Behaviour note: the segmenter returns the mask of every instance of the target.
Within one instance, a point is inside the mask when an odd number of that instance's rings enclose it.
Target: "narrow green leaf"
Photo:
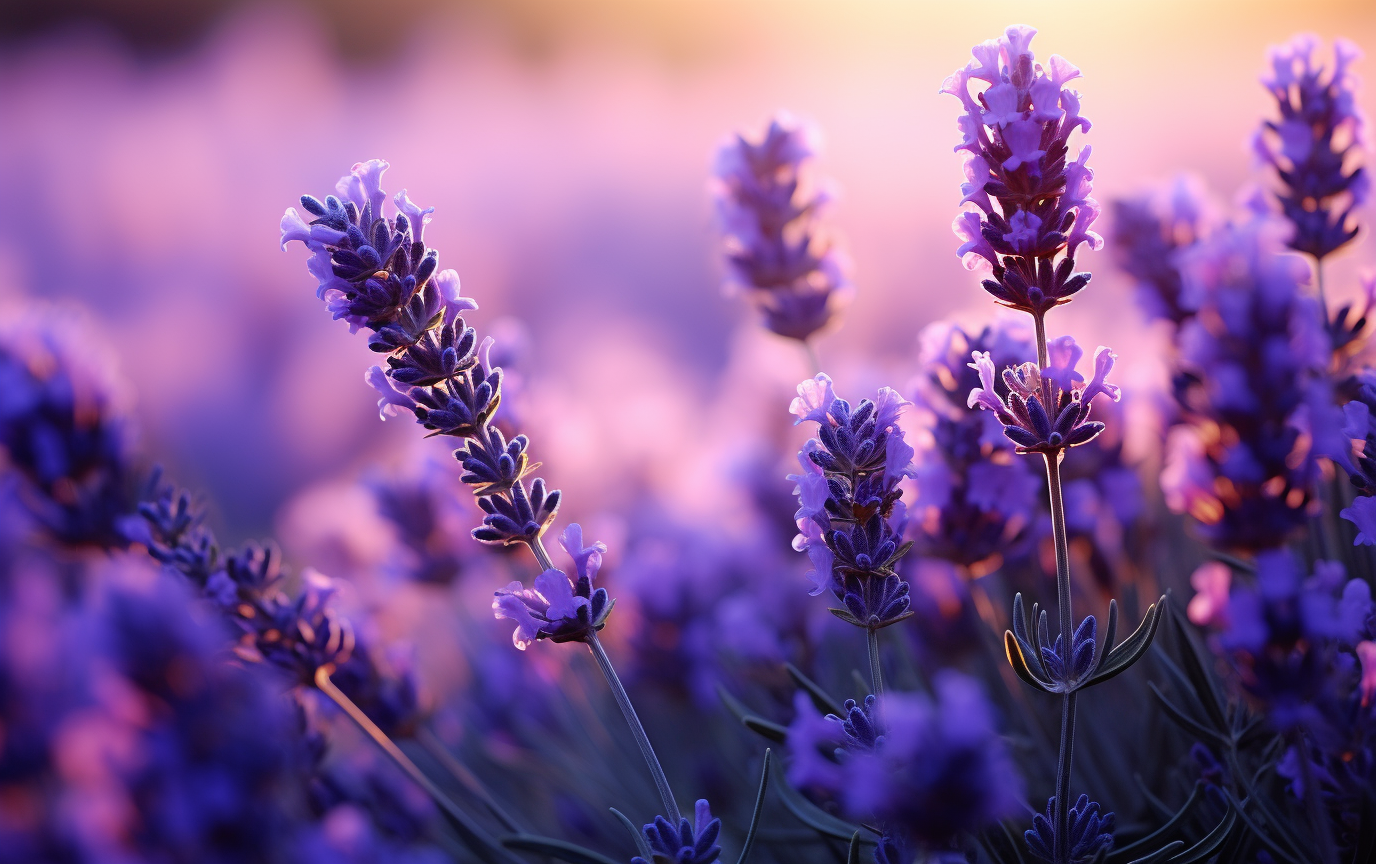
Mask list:
[[[1203,725],[1189,717],[1162,694],[1154,682],[1148,682],[1148,687],[1170,717],[1179,725],[1200,737],[1207,737],[1226,747],[1228,743],[1227,737]]]
[[[1164,594],[1158,602],[1149,607],[1143,620],[1135,632],[1113,649],[1106,658],[1102,669],[1090,678],[1085,686],[1091,686],[1109,680],[1132,666],[1150,646],[1158,625],[1161,611],[1164,607],[1166,599]]]
[[[629,818],[616,808],[612,807],[610,810],[629,832],[633,839],[639,855],[647,861],[652,860],[652,852],[642,833]]]
[[[821,712],[841,716],[843,712],[840,704],[822,688],[791,663],[785,663],[785,669],[794,683],[808,694],[816,708]]]
[[[1095,670],[1096,673],[1103,668],[1114,647],[1114,641],[1116,637],[1118,618],[1118,608],[1115,600],[1111,599],[1110,602],[1105,636],[1099,660]]]
[[[1259,804],[1262,800],[1260,795],[1240,802],[1230,790],[1224,789],[1223,791],[1232,808],[1250,832],[1284,863],[1289,864],[1302,864],[1302,862],[1284,849],[1245,813],[1247,803],[1255,799]]]
[[[1229,811],[1220,822],[1207,836],[1185,851],[1169,859],[1168,864],[1195,864],[1212,856],[1224,843],[1229,833],[1237,822],[1237,811],[1229,807]]]
[[[755,715],[747,715],[740,720],[749,729],[770,740],[779,743],[785,743],[789,734],[787,728],[778,724]]]
[[[566,841],[529,834],[506,835],[499,840],[507,848],[544,854],[572,864],[620,864],[612,859],[599,853]]]
[[[780,799],[791,814],[820,834],[840,840],[849,840],[856,832],[866,830],[829,814],[819,808],[791,786],[781,774],[781,770],[776,763],[772,768],[776,776],[774,784]],[[867,843],[872,845],[875,841],[863,837],[861,843]]]
[[[1145,856],[1132,861],[1131,864],[1156,864],[1163,861],[1185,847],[1184,841],[1174,841],[1158,850]]]
[[[1194,685],[1196,693],[1203,704],[1210,719],[1217,729],[1228,729],[1224,701],[1217,689],[1209,670],[1212,663],[1212,655],[1206,660],[1204,651],[1197,643],[1177,612],[1173,608],[1169,614],[1180,646],[1180,655],[1184,670]]]
[[[859,864],[860,860],[860,833],[858,829],[852,836],[850,840],[847,858],[847,864]]]
[[[737,864],[746,864],[756,838],[769,781],[772,754],[770,749],[765,749],[757,797],[751,820]]]
[[[1154,832],[1128,845],[1113,849],[1107,856],[1108,864],[1117,864],[1128,861],[1134,856],[1155,845],[1168,836],[1190,813],[1197,801],[1201,800],[1203,784],[1197,782],[1186,801],[1167,822]]]

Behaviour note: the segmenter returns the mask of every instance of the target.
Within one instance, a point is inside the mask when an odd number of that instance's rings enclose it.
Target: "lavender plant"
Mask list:
[[[1002,371],[1006,395],[995,388],[998,372],[987,352],[971,353],[982,385],[970,391],[969,402],[992,412],[1020,454],[1042,454],[1046,465],[1056,556],[1059,634],[1051,641],[1045,612],[1031,611],[1035,638],[1029,630],[1020,594],[1014,599],[1013,628],[1005,637],[1008,659],[1019,676],[1035,689],[1062,696],[1061,730],[1055,792],[1045,819],[1038,816],[1026,838],[1030,852],[1056,864],[1087,860],[1112,846],[1112,818],[1098,816],[1098,805],[1086,802],[1071,808],[1070,789],[1078,691],[1122,673],[1145,652],[1156,629],[1160,605],[1149,608],[1138,631],[1116,646],[1117,606],[1111,603],[1103,648],[1096,646],[1097,623],[1093,615],[1074,625],[1061,465],[1067,449],[1090,441],[1102,431],[1104,424],[1090,419],[1092,400],[1101,394],[1117,400],[1118,388],[1106,381],[1116,355],[1102,346],[1095,353],[1093,378],[1087,383],[1075,369],[1082,352],[1069,336],[1048,341],[1045,323],[1046,312],[1065,303],[1089,283],[1089,274],[1075,271],[1075,254],[1081,243],[1098,249],[1103,242],[1090,228],[1100,211],[1092,196],[1087,146],[1068,164],[1068,139],[1077,129],[1088,131],[1089,121],[1079,115],[1079,94],[1063,87],[1081,73],[1058,54],[1042,69],[1028,46],[1036,30],[1015,25],[1000,39],[974,47],[974,61],[948,78],[941,91],[958,97],[965,109],[960,122],[967,180],[962,202],[975,205],[958,216],[953,227],[964,243],[958,251],[968,269],[987,268],[993,277],[981,283],[997,302],[1032,315],[1037,345],[1036,361]],[[988,86],[972,94],[971,82],[983,82]]]
[[[492,607],[496,616],[516,622],[513,641],[522,651],[535,641],[580,642],[589,647],[653,776],[664,810],[658,821],[644,828],[645,839],[655,848],[643,857],[711,861],[719,822],[706,822],[707,804],[700,801],[696,827],[682,817],[662,766],[599,638],[614,603],[605,588],[593,586],[606,546],[597,542],[585,547],[581,528],[573,523],[561,534],[561,544],[574,564],[574,578],[554,567],[541,538],[557,516],[561,495],[536,478],[527,490],[526,477],[531,471],[525,434],[508,439],[492,422],[501,400],[502,370],[490,363],[491,336],[478,345],[475,332],[459,315],[478,306],[458,293],[458,275],[452,270],[438,271],[438,254],[424,245],[423,231],[432,211],[414,206],[404,190],[395,197],[396,213],[388,215],[380,182],[386,161],[359,162],[324,201],[303,195],[301,205],[313,219],[309,223],[292,207],[281,220],[282,244],[299,239],[312,254],[307,266],[318,282],[317,296],[354,331],[368,329],[370,349],[386,355],[387,368],[372,366],[365,379],[380,394],[379,407],[382,417],[407,409],[430,433],[458,438],[462,443],[454,454],[465,470],[463,477],[486,515],[473,538],[490,545],[526,545],[542,569],[531,589],[516,581],[496,592]],[[359,711],[356,715],[378,742],[447,808],[447,798]],[[517,836],[508,845],[568,856],[567,843]],[[741,858],[749,852],[759,815],[758,805]],[[332,693],[352,715],[358,709],[342,694]],[[483,846],[480,834],[465,830],[465,839]],[[681,829],[681,846],[672,845],[676,827]]]

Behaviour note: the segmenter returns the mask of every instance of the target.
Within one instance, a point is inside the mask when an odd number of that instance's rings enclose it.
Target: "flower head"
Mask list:
[[[1090,861],[1113,847],[1114,813],[1102,813],[1099,803],[1090,801],[1087,795],[1081,794],[1074,806],[1070,808],[1068,825],[1069,835],[1065,842],[1065,857],[1058,858],[1056,853],[1055,798],[1048,799],[1046,815],[1035,814],[1032,827],[1023,834],[1029,849],[1037,859],[1047,862],[1062,860],[1077,864]]]
[[[1180,175],[1169,185],[1138,196],[1112,201],[1113,231],[1111,246],[1117,265],[1135,280],[1137,302],[1149,319],[1165,319],[1178,326],[1193,314],[1197,299],[1185,291],[1179,260],[1181,253],[1208,235],[1216,222],[1213,206],[1202,181],[1192,175]]]
[[[693,823],[683,816],[678,827],[674,826],[663,816],[657,816],[654,823],[643,826],[643,834],[651,851],[650,861],[638,856],[632,858],[632,864],[711,864],[720,857],[721,849],[717,843],[721,826],[720,820],[712,817],[708,801],[700,799],[696,802]]]
[[[744,292],[761,313],[767,330],[802,341],[833,322],[852,292],[842,258],[833,241],[821,228],[819,217],[829,200],[827,193],[816,190],[808,169],[817,149],[817,131],[783,113],[772,120],[758,143],[738,134],[721,145],[715,158],[713,192],[727,260],[727,288]]]
[[[978,406],[992,412],[1004,428],[1004,433],[1016,446],[1018,452],[1053,454],[1090,441],[1104,429],[1104,423],[1089,420],[1092,400],[1100,394],[1117,402],[1120,389],[1106,380],[1117,356],[1101,345],[1096,351],[1094,375],[1088,383],[1074,370],[1082,351],[1068,336],[1054,341],[1055,350],[1049,355],[1053,365],[1040,370],[1035,363],[1025,363],[1018,367],[1005,369],[1001,378],[1007,389],[1007,396],[1002,398],[995,384],[996,370],[988,352],[973,351],[970,366],[979,373],[980,386],[970,390],[968,407]]]
[[[1093,173],[1087,166],[1090,148],[1083,147],[1074,161],[1069,161],[1068,138],[1077,129],[1088,131],[1090,122],[1079,114],[1079,95],[1063,86],[1080,72],[1063,58],[1053,54],[1046,69],[1036,62],[1028,44],[1037,31],[1027,26],[1013,26],[1000,40],[975,46],[973,61],[947,78],[941,92],[957,97],[964,107],[959,126],[964,140],[955,149],[966,152],[962,203],[978,208],[959,213],[953,227],[963,243],[958,251],[967,268],[992,271],[983,284],[999,303],[1037,315],[1068,301],[1090,281],[1089,273],[1076,273],[1074,256],[1081,243],[1098,250],[1103,240],[1089,228],[1101,211],[1090,195]],[[974,81],[988,85],[977,93],[970,91]]]
[[[1364,144],[1365,120],[1356,103],[1357,80],[1351,73],[1351,66],[1362,54],[1353,43],[1340,38],[1334,42],[1334,60],[1331,72],[1313,56],[1319,40],[1307,33],[1271,50],[1272,76],[1262,81],[1276,101],[1279,117],[1264,121],[1253,142],[1261,161],[1275,169],[1282,188],[1275,194],[1282,212],[1295,228],[1289,247],[1321,259],[1350,242],[1358,232],[1351,213],[1369,197],[1369,178],[1357,158]]]
[[[605,544],[595,543],[589,547],[582,547],[582,528],[576,524],[570,524],[561,538],[561,543],[575,565],[576,579],[572,581],[562,570],[550,569],[537,576],[533,588],[527,589],[518,581],[496,592],[492,607],[497,618],[515,620],[517,627],[513,634],[513,643],[523,651],[538,639],[549,639],[557,643],[586,640],[595,632],[602,629],[614,603],[605,588],[593,588],[593,582],[606,549]]]

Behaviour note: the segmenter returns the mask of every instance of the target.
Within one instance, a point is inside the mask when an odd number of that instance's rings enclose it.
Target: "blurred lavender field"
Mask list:
[[[1376,395],[1365,319],[1305,329],[1314,283],[1255,204],[1278,184],[1251,137],[1276,110],[1266,50],[1298,32],[1376,50],[1376,10],[1363,3],[983,3],[412,0],[398,5],[209,3],[0,9],[0,284],[0,423],[66,437],[61,458],[15,433],[0,471],[0,847],[6,860],[523,861],[510,850],[609,864],[580,850],[474,842],[447,793],[491,835],[562,838],[638,864],[712,864],[717,815],[729,855],[752,848],[760,772],[773,779],[755,855],[777,861],[870,861],[1022,860],[1013,825],[1035,861],[1130,863],[1167,829],[1191,844],[1142,861],[1308,862],[1309,841],[1242,825],[1258,798],[1314,823],[1320,786],[1334,828],[1314,831],[1315,862],[1360,864],[1376,847],[1376,720],[1376,624],[1369,597],[1376,564],[1362,542],[1376,481],[1367,430]],[[1090,287],[1056,312],[1054,337],[1039,399],[1077,405],[1092,377],[1103,434],[1066,457],[1061,535],[1040,466],[999,409],[1012,386],[984,372],[1030,360],[1039,348],[1024,306],[997,311],[951,235],[962,179],[956,103],[938,87],[986,39],[1023,20],[1036,26],[1039,63],[1070,57],[1092,129],[1077,130],[1068,155],[1092,145],[1098,239],[1030,257],[1094,272]],[[502,370],[500,408],[426,439],[405,410],[383,422],[364,369],[389,360],[323,310],[281,213],[366,175],[387,159],[385,186],[435,210],[423,239],[481,308],[461,318],[497,344],[458,376]],[[791,229],[819,232],[803,271],[845,306],[807,346],[762,328],[752,274],[751,149],[737,135],[783,141],[780,173],[827,202]],[[679,795],[713,801],[652,849],[629,839],[607,808],[625,808],[631,829],[677,808],[644,770],[594,664],[575,647],[512,645],[559,635],[601,650],[595,622],[554,614],[545,588],[551,558],[596,617],[595,579],[618,599],[604,638]],[[1143,667],[1084,697],[1074,790],[1090,792],[1068,816],[1052,694],[1090,685],[1113,645],[1083,661],[1084,635],[1122,613],[1118,641],[1144,621]],[[449,454],[490,427],[565,497],[509,530],[483,513],[526,495],[522,471],[486,487]],[[1370,301],[1371,207],[1354,183],[1356,238],[1321,264],[1329,311]],[[1288,399],[1279,449],[1257,466],[1227,456],[1274,389]],[[845,474],[807,454],[846,450],[826,433],[872,411],[870,466]],[[902,594],[867,620],[816,552],[849,576],[875,566]],[[1060,617],[1063,638],[1017,662],[1023,593]],[[890,751],[864,736],[888,663]],[[1156,706],[1170,696],[1218,727],[1175,729]],[[808,474],[822,497],[857,539],[835,541],[825,506],[808,513]],[[1376,110],[1369,85],[1337,110],[1344,123]],[[1060,187],[1046,194],[1080,219],[1095,202]],[[1171,279],[1195,292],[1185,308],[1161,312]],[[1063,139],[1026,79],[1017,98]],[[1017,30],[1002,43],[1005,84],[1016,74]],[[447,293],[426,334],[465,308]],[[1276,284],[1286,300],[1278,323],[1259,299]],[[401,742],[400,771],[367,737]],[[773,743],[776,770],[737,720]],[[869,629],[870,677],[852,626]],[[69,483],[90,462],[105,485]],[[343,209],[323,232],[337,255]],[[1349,162],[1371,161],[1368,127]],[[1265,665],[1279,639],[1293,664]],[[1275,130],[1285,160],[1301,146]],[[815,159],[799,142],[821,130]]]

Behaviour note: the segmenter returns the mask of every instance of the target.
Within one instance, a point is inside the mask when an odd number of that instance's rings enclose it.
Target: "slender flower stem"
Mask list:
[[[814,376],[822,372],[822,367],[819,355],[815,347],[809,339],[800,340],[805,352]]]
[[[878,628],[867,628],[867,635],[868,651],[872,684],[872,691],[876,698],[882,697],[884,690],[883,678],[878,639]]]
[[[1315,258],[1315,267],[1317,295],[1321,309],[1322,321],[1325,332],[1328,332],[1329,324],[1328,306],[1326,301],[1323,262],[1322,258]]]
[[[1056,573],[1058,601],[1058,621],[1060,633],[1065,641],[1065,647],[1068,652],[1074,624],[1072,617],[1068,543],[1060,468],[1063,451],[1045,455],[1056,558]]]
[[[637,715],[630,699],[619,679],[609,658],[601,644],[595,631],[588,636],[587,642],[616,700],[652,774],[670,824],[676,826],[680,823],[681,815],[661,765]]]
[[[1064,695],[1062,708],[1060,742],[1055,794],[1055,846],[1053,853],[1056,864],[1069,864],[1069,803],[1070,797],[1069,784],[1071,773],[1076,714],[1077,693],[1073,691]]]
[[[314,680],[316,687],[339,706],[410,778],[424,789],[449,818],[451,823],[464,841],[472,846],[475,852],[486,861],[516,861],[516,859],[485,836],[480,828],[436,785],[424,773],[351,699],[334,685],[330,677],[333,668],[327,665],[317,668]]]
[[[467,789],[482,800],[494,817],[513,833],[523,833],[521,826],[500,805],[487,791],[479,779],[455,757],[438,737],[427,728],[422,727],[417,731],[416,738],[417,742]]]
[[[542,571],[546,571],[556,569],[547,551],[544,546],[541,538],[537,536],[534,540],[529,542],[528,544]]]

